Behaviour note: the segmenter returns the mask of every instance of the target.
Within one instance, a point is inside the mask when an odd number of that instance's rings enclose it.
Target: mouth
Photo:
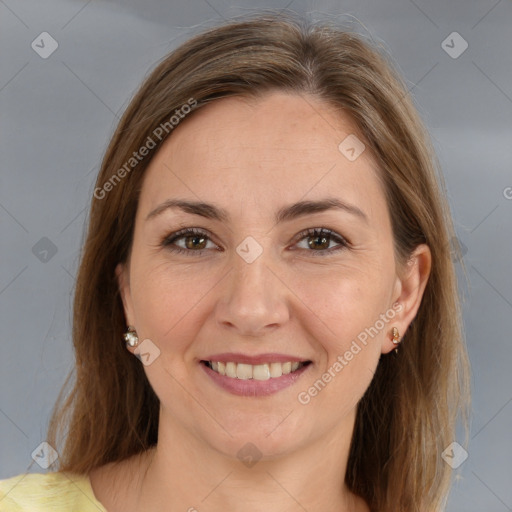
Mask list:
[[[285,375],[289,375],[299,371],[303,368],[311,364],[311,361],[304,361],[272,362],[253,365],[244,363],[217,361],[210,361],[202,360],[201,363],[214,372],[222,376],[233,379],[246,380],[252,380],[263,381],[280,378]]]

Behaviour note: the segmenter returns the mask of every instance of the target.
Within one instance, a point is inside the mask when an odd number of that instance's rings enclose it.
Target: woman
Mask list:
[[[262,15],[222,25],[186,42],[158,65],[133,99],[114,134],[97,179],[75,295],[73,337],[76,356],[76,383],[66,400],[60,394],[46,440],[56,448],[61,435],[67,436],[54,473],[21,475],[2,482],[1,510],[59,510],[153,511],[160,510],[333,510],[346,512],[435,511],[444,509],[450,482],[450,468],[440,455],[454,441],[456,415],[467,412],[468,366],[462,334],[456,282],[449,244],[454,229],[429,141],[405,87],[383,55],[361,37],[326,24],[310,25],[292,16]]]

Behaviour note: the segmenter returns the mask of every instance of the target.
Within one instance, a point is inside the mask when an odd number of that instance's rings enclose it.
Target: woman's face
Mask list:
[[[357,403],[369,385],[381,354],[394,349],[389,331],[396,325],[402,334],[415,314],[414,307],[403,308],[406,289],[396,272],[390,219],[383,190],[368,151],[357,145],[350,121],[314,97],[274,92],[256,100],[229,98],[212,102],[181,122],[150,163],[140,194],[130,263],[117,269],[128,323],[135,326],[143,346],[146,374],[161,403],[160,427],[185,434],[224,454],[233,456],[249,441],[265,456],[282,455],[351,430]],[[209,204],[200,208],[164,206],[168,200]],[[341,207],[311,206],[326,201],[338,201]],[[197,232],[176,237],[172,234],[190,228]],[[310,208],[292,205],[307,202]]]

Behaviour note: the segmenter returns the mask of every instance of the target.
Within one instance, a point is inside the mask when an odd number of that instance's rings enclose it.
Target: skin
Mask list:
[[[116,269],[128,324],[136,327],[140,341],[148,339],[160,349],[160,356],[143,369],[161,402],[158,445],[155,449],[116,465],[107,465],[90,473],[94,493],[110,512],[118,510],[279,511],[369,511],[366,504],[343,484],[357,405],[371,381],[380,357],[394,349],[390,330],[396,326],[402,336],[417,313],[430,271],[431,257],[428,246],[419,246],[403,269],[395,261],[389,211],[374,162],[367,149],[352,163],[337,148],[346,135],[357,133],[349,119],[314,97],[273,92],[256,99],[225,98],[202,108],[181,123],[150,162],[141,192],[130,260]],[[292,354],[313,362],[294,385],[268,397],[239,397],[219,388],[205,374],[198,360],[219,352]],[[349,349],[353,340],[398,303],[401,309],[344,367],[306,406],[298,402],[297,394],[306,390]],[[273,217],[278,208],[303,200],[316,200],[332,196],[358,207],[366,214],[368,220],[335,208],[276,224]],[[227,224],[172,208],[147,221],[147,214],[170,197],[212,203],[227,210],[232,218]],[[165,237],[185,227],[200,228],[210,235],[202,255],[182,238],[175,243],[190,254],[177,254],[160,244]],[[333,238],[327,248],[311,249],[315,236],[295,237],[304,229],[325,227],[348,239],[350,246],[329,254],[327,250],[341,246]],[[250,264],[237,254],[236,247],[249,235],[261,245],[263,253]],[[253,467],[246,467],[236,456],[245,443],[253,443],[263,455]]]

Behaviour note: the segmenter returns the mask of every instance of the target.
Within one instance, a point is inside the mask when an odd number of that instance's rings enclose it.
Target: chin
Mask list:
[[[304,435],[306,431],[303,426],[299,428],[294,422],[286,423],[291,419],[292,413],[287,419],[285,415],[259,416],[256,421],[253,414],[251,419],[238,416],[235,422],[219,421],[229,434],[223,431],[222,438],[209,439],[209,444],[218,451],[231,458],[237,458],[241,460],[245,457],[264,460],[270,460],[287,454],[299,448],[305,442]]]

